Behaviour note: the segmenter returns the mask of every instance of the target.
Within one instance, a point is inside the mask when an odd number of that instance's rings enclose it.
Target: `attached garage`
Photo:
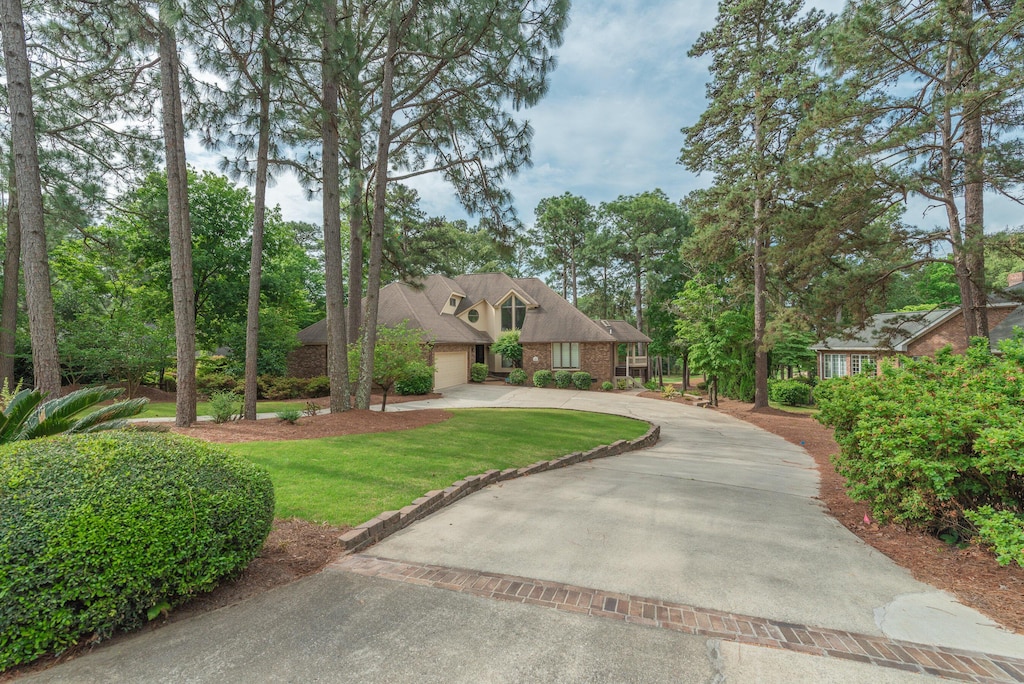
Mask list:
[[[434,351],[435,377],[434,388],[439,389],[468,383],[468,351],[442,352]]]

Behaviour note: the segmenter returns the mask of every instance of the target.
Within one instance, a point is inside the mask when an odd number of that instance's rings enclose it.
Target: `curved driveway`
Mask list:
[[[442,399],[393,407],[556,407],[623,414],[661,424],[661,442],[653,448],[491,485],[416,523],[361,554],[345,558],[316,575],[228,607],[119,640],[61,666],[23,679],[34,682],[600,682],[921,682],[940,670],[969,681],[1024,682],[1024,638],[1004,631],[944,593],[918,581],[828,517],[817,498],[817,474],[805,451],[757,428],[712,411],[618,394],[476,385],[450,388]],[[741,624],[775,634],[776,642],[744,640]],[[688,614],[701,629],[676,631],[669,622]],[[717,611],[738,630],[729,638]],[[906,642],[964,649],[938,651]]]
[[[378,557],[504,573],[657,598],[701,607],[918,642],[1024,657],[1024,638],[999,629],[986,617],[957,603],[952,596],[913,579],[908,572],[857,538],[829,515],[817,498],[818,478],[814,462],[803,449],[746,423],[711,410],[618,394],[469,385],[450,390],[445,398],[414,405],[437,407],[553,407],[620,414],[647,420],[662,426],[661,441],[653,448],[507,482],[470,497],[383,541],[367,553]]]

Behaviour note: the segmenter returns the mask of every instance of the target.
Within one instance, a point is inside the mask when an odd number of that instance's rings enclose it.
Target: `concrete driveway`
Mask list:
[[[809,455],[786,441],[717,412],[618,394],[472,385],[447,389],[445,398],[392,407],[555,407],[622,414],[661,424],[662,440],[655,448],[492,485],[310,578],[243,603],[119,642],[35,677],[31,681],[708,681],[920,682],[930,673],[976,681],[1024,681],[1024,637],[1008,633],[948,595],[918,581],[828,517],[817,498],[817,475]]]

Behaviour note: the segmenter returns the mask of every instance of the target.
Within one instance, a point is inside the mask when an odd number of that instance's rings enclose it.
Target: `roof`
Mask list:
[[[918,312],[893,312],[877,314],[867,319],[861,327],[848,329],[843,335],[829,338],[809,348],[813,350],[876,351],[881,349],[903,352],[907,351],[909,344],[961,312],[961,306]],[[1002,308],[1013,306],[1014,310],[999,324],[991,329],[989,336],[994,349],[1000,340],[1012,337],[1014,325],[1024,327],[1024,307],[1006,298],[990,296],[988,306]]]
[[[453,295],[461,298],[455,314],[461,313],[484,302],[496,308],[512,293],[528,306],[519,341],[525,343],[566,342],[650,342],[650,338],[625,321],[593,321],[537,278],[512,278],[502,273],[465,274],[454,278],[437,275],[428,276],[416,286],[400,282],[391,283],[380,290],[378,319],[381,325],[394,326],[406,321],[408,327],[423,330],[433,343],[488,344],[494,341],[488,334],[471,326],[456,315],[441,313]],[[327,345],[326,318],[298,332],[301,345]]]
[[[959,306],[951,309],[937,309],[920,312],[894,312],[877,314],[867,319],[861,327],[848,329],[843,336],[830,337],[823,341],[810,347],[813,350],[875,351],[882,348],[903,351],[908,343],[922,334],[960,311]]]

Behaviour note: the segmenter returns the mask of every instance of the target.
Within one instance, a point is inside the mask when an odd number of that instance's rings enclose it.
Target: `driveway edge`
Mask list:
[[[398,511],[386,511],[343,534],[339,537],[346,554],[356,552],[376,543],[416,521],[488,485],[576,464],[581,462],[614,456],[651,447],[660,440],[661,427],[649,422],[650,428],[643,436],[632,440],[619,440],[608,445],[602,445],[585,452],[574,452],[556,459],[538,462],[524,467],[501,470],[489,470],[484,473],[464,478],[441,490],[432,490]]]

